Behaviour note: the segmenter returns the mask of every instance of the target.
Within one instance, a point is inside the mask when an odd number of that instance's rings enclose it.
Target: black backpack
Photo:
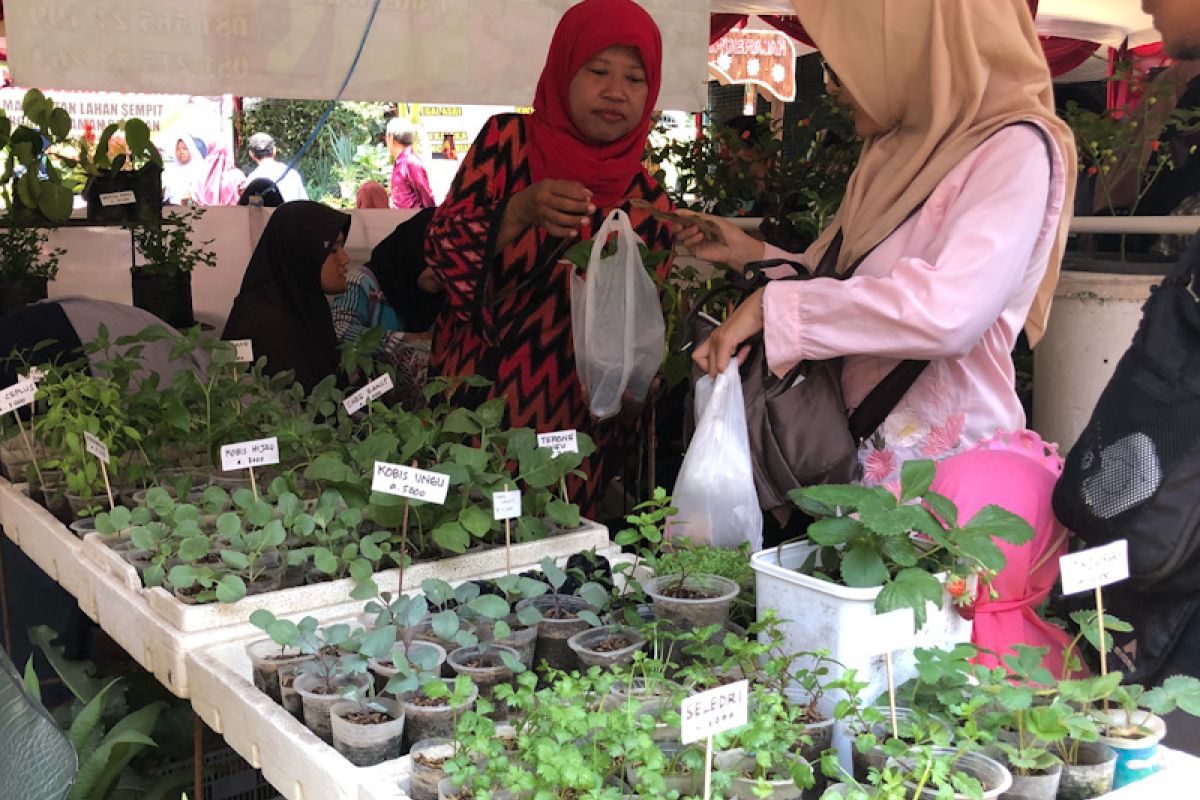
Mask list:
[[[1139,328],[1131,345],[1118,364],[1087,425],[1070,452],[1053,497],[1054,511],[1063,524],[1092,547],[1124,538],[1129,540],[1130,574],[1127,589],[1183,598],[1200,595],[1200,235],[1146,302]]]

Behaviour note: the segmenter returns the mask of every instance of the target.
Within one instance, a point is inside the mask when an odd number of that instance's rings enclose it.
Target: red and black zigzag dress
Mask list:
[[[613,421],[593,422],[576,372],[573,349],[568,266],[553,257],[563,241],[538,228],[530,228],[494,258],[488,259],[508,197],[530,185],[523,116],[503,113],[490,119],[467,155],[446,198],[428,226],[426,254],[428,264],[440,274],[446,290],[446,304],[435,326],[429,373],[452,376],[479,374],[493,381],[492,388],[465,394],[456,399],[471,408],[494,396],[506,396],[509,427],[528,427],[540,432],[577,428],[595,439],[598,452],[582,467],[590,478],[567,486],[586,517],[594,514],[599,492],[625,459],[636,451],[637,428]],[[659,250],[671,247],[671,232],[644,209],[632,209],[624,205],[635,230],[650,248]],[[672,207],[666,195],[644,171],[633,180],[626,196],[644,198],[665,211]],[[599,209],[591,222],[595,232],[611,209]],[[670,271],[670,259],[659,267],[660,280]]]

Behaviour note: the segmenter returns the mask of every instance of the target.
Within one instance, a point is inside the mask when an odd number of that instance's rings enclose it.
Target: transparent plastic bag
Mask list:
[[[763,519],[754,482],[739,365],[736,357],[715,381],[707,375],[698,381],[695,391],[697,428],[686,453],[673,492],[673,505],[679,510],[675,520],[681,534],[694,542],[732,549],[748,541],[752,551],[761,550]]]
[[[645,398],[663,359],[665,342],[665,326],[657,288],[643,266],[638,247],[640,241],[625,213],[618,209],[610,214],[596,234],[586,277],[573,272],[571,280],[572,325],[577,373],[587,392],[591,414],[600,419],[611,417],[620,412],[623,394],[627,389],[638,402]],[[604,244],[614,232],[616,237],[615,254],[604,256]]]

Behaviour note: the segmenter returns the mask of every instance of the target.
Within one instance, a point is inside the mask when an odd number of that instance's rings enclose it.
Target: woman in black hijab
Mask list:
[[[284,204],[273,212],[249,263],[222,337],[223,339],[252,339],[255,357],[266,356],[268,374],[291,370],[307,391],[338,369],[338,349],[327,297],[344,291],[349,260],[343,248],[351,225],[351,216],[315,202],[295,201]]]

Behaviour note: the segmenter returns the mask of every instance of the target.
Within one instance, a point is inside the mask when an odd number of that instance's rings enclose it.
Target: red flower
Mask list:
[[[1160,140],[1153,140],[1151,143],[1151,150],[1154,152],[1158,152],[1160,149],[1162,144]]]
[[[91,144],[95,142],[95,133],[94,122],[91,120],[85,120],[83,124],[83,136],[84,140]]]
[[[1094,166],[1089,167],[1087,171],[1088,176],[1095,176],[1098,172],[1098,167]]]
[[[747,131],[743,131],[740,138],[744,140],[749,140],[750,136],[750,132],[748,129]]]

